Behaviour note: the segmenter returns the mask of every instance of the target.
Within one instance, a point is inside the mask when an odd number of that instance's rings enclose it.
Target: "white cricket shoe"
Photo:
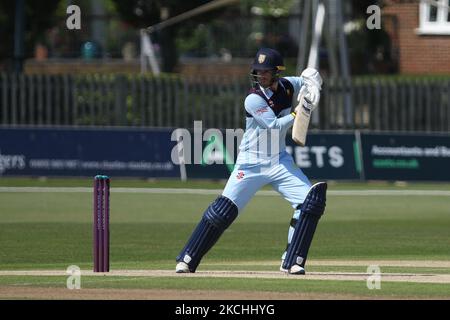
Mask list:
[[[176,266],[176,273],[189,273],[191,272],[189,268],[188,264],[187,264],[184,262],[179,262]]]
[[[300,275],[304,275],[305,273],[305,269],[299,265],[298,264],[294,264],[290,269],[289,272],[289,274]]]

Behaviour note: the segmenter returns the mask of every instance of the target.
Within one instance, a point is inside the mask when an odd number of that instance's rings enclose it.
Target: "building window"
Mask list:
[[[418,34],[429,34],[446,35],[450,35],[450,0],[421,0],[419,10],[419,28],[416,30]]]

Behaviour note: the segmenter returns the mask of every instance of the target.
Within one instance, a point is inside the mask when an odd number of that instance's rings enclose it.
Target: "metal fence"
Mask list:
[[[245,124],[245,113],[243,102],[250,84],[247,78],[221,78],[217,77],[195,78],[165,75],[159,77],[135,75],[44,75],[0,74],[0,125],[127,126],[164,127],[193,127],[193,120],[203,120],[203,127],[226,128],[242,128]],[[450,78],[431,79],[427,78],[396,79],[392,78],[356,78],[349,81],[338,79],[325,79],[320,106],[314,116],[310,127],[320,129],[355,129],[409,131],[450,131]]]
[[[427,77],[407,78],[393,78],[383,77],[377,78],[356,78],[351,81],[336,79],[330,79],[326,82],[323,94],[322,106],[320,110],[320,119],[317,127],[323,129],[363,129],[385,131],[450,131],[450,78],[440,78],[432,79]],[[346,96],[350,101],[350,107],[346,107]]]

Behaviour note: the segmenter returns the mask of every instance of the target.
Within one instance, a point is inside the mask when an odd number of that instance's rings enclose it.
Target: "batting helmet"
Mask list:
[[[258,50],[253,63],[251,67],[254,70],[274,70],[278,71],[285,70],[283,59],[279,52],[273,49],[269,48],[262,48]]]
[[[280,70],[285,70],[283,59],[279,52],[273,49],[269,48],[262,48],[259,49],[253,62],[251,66],[251,71],[250,75],[252,84],[255,89],[259,82],[259,75],[257,75],[257,71],[268,70],[272,71],[273,78],[272,79],[272,83],[278,80]]]

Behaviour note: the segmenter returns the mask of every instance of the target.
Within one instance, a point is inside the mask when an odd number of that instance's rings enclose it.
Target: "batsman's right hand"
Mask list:
[[[309,87],[311,86],[306,85],[306,93],[304,97],[305,101],[311,106],[311,110],[315,109],[318,105],[320,100],[320,92],[318,88],[314,86]]]
[[[309,113],[315,109],[317,107],[318,103],[318,99],[320,99],[320,94],[319,92],[319,97],[317,100],[317,95],[313,92],[308,91],[308,89],[307,85],[303,85],[300,90],[299,94],[297,98],[298,102],[299,102],[296,108],[295,107],[295,111],[298,115],[302,108],[306,108]]]

